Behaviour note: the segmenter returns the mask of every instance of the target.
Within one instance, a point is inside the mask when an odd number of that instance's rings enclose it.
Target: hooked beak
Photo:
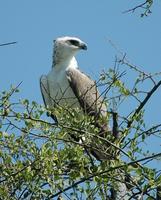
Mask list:
[[[79,46],[79,48],[83,50],[87,50],[87,45],[85,43],[81,43]]]

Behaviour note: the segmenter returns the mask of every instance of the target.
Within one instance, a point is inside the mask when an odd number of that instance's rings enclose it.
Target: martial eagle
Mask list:
[[[65,36],[67,37],[60,37],[55,40],[54,39],[53,58],[53,62],[51,71],[46,75],[42,75],[40,79],[40,85],[41,91],[45,105],[52,109],[53,107],[58,106],[62,106],[67,105],[73,108],[80,107],[83,111],[83,112],[91,116],[96,116],[97,119],[102,118],[106,118],[107,114],[107,109],[105,104],[97,89],[95,82],[88,76],[80,71],[75,57],[76,53],[80,50],[87,50],[87,45],[82,41],[78,38]],[[104,124],[100,125],[98,121],[97,125],[101,130],[100,132],[104,131],[108,131],[108,126]]]

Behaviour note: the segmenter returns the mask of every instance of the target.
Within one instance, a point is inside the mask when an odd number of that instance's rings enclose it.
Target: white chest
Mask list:
[[[66,75],[66,71],[64,70],[57,71],[53,69],[48,75],[48,80],[50,95],[52,99],[53,104],[55,104],[55,103],[62,106],[65,105],[71,106],[78,107],[79,105],[78,101],[73,92],[73,91],[69,85],[68,79],[67,79]]]

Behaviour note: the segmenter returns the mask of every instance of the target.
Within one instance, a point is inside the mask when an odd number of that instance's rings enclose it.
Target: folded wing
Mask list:
[[[92,79],[77,69],[68,69],[66,73],[67,74],[67,78],[69,82],[69,84],[78,100],[85,114],[86,112],[88,115],[97,116],[99,117],[100,116],[106,117],[107,113],[106,105],[105,104],[97,89],[96,84]]]

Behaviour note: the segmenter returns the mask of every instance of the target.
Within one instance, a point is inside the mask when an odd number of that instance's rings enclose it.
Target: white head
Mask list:
[[[70,37],[66,36],[64,37],[60,37],[55,40],[54,41],[54,50],[53,54],[54,64],[57,64],[61,62],[71,60],[79,50],[87,50],[87,45],[82,41],[78,38],[74,37]]]

